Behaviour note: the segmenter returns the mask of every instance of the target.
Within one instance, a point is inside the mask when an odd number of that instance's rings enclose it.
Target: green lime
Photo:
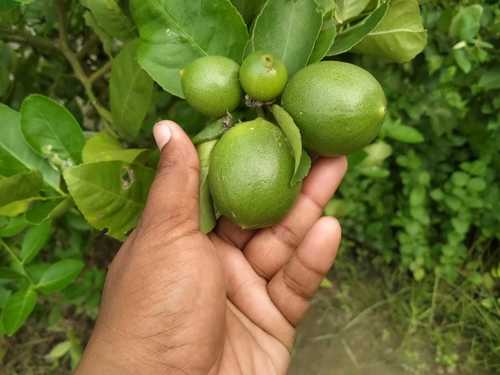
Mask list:
[[[206,56],[196,60],[186,67],[181,72],[181,82],[184,95],[188,103],[199,112],[210,117],[221,117],[227,113],[236,109],[240,104],[242,93],[238,78],[239,66],[236,62],[226,57],[220,56]]]
[[[332,156],[351,153],[362,148],[374,140],[379,131],[386,112],[386,99],[383,89],[376,79],[367,71],[353,64],[335,61],[324,61],[304,68],[294,75],[286,87],[282,96],[282,103],[284,107],[291,115],[301,130],[304,144],[307,148],[323,156]]]
[[[294,161],[290,147],[285,136],[279,128],[268,121],[259,118],[252,121],[242,123],[228,130],[218,142],[212,152],[209,173],[209,187],[216,206],[222,215],[243,228],[248,229],[267,227],[280,221],[293,205],[300,191],[301,185],[290,186],[290,181],[294,171]]]
[[[259,101],[266,102],[273,100],[281,94],[288,80],[288,72],[286,67],[280,59],[268,53],[260,52],[254,52],[245,58],[240,69],[240,81],[244,90],[250,97]]]

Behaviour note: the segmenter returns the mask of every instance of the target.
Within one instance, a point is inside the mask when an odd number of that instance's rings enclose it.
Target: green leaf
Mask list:
[[[81,4],[85,7],[90,10],[95,21],[100,28],[110,36],[125,41],[134,37],[135,35],[135,28],[131,21],[124,13],[120,7],[118,0],[80,0]]]
[[[64,107],[47,97],[40,95],[30,95],[23,101],[21,109],[21,128],[26,140],[34,150],[45,157],[54,165],[60,168],[64,168],[81,162],[81,153],[84,143],[84,138],[83,133],[78,123],[72,114]]]
[[[106,54],[111,58],[113,54],[113,39],[110,35],[106,33],[106,31],[99,26],[93,14],[89,11],[84,13],[83,17],[87,26],[92,29],[99,39],[102,44],[104,50]]]
[[[25,219],[23,216],[19,216],[8,219],[6,223],[2,223],[0,226],[0,238],[6,238],[14,236],[18,234],[27,227],[29,223]]]
[[[424,49],[427,43],[427,33],[424,29],[419,7],[418,0],[391,0],[388,11],[383,20],[352,50],[354,52],[383,58],[387,60],[402,63],[407,62],[411,60]]]
[[[294,183],[296,180],[296,175],[298,170],[301,163],[302,155],[302,140],[300,131],[293,119],[283,108],[278,105],[273,105],[271,110],[278,124],[287,138],[293,154],[295,162],[294,173],[292,177],[291,183]]]
[[[48,220],[54,219],[59,217],[65,213],[72,205],[72,198],[65,196],[60,196],[58,197],[53,197],[46,199],[34,202],[26,213],[25,212],[25,217],[27,221],[33,224],[39,224]]]
[[[226,130],[226,127],[223,120],[219,118],[219,120],[213,122],[208,125],[202,130],[192,138],[192,142],[196,145],[202,143],[214,140],[220,138]]]
[[[371,0],[336,0],[335,16],[339,23],[344,23],[349,20],[356,17],[361,14],[362,11],[367,7]]]
[[[84,163],[90,163],[104,161],[121,161],[129,163],[133,163],[142,155],[149,151],[146,149],[126,149],[114,138],[106,132],[100,132],[88,139],[82,151],[82,158]]]
[[[232,2],[236,7],[247,23],[250,24],[252,19],[258,14],[264,4],[266,0],[232,0]]]
[[[13,280],[20,279],[24,278],[24,276],[10,268],[6,267],[0,267],[0,280]],[[0,306],[1,308],[1,303]]]
[[[39,194],[43,182],[41,174],[37,171],[30,171],[7,177],[0,177],[0,207],[1,207],[13,202],[22,200],[36,196]]]
[[[320,33],[322,24],[322,16],[315,2],[311,0],[268,0],[257,17],[253,29],[250,46],[251,51],[265,51],[273,54],[281,59],[287,67],[290,76],[305,66],[306,66],[311,56],[316,41]]]
[[[238,62],[242,59],[244,49],[248,39],[248,31],[242,17],[229,0],[193,1],[164,0],[160,2],[156,0],[131,0],[131,9],[134,20],[139,29],[141,43],[138,52],[139,63],[148,74],[165,90],[179,97],[183,97],[180,81],[180,70],[197,58],[207,55],[220,55],[229,57]]]
[[[2,316],[2,322],[4,330],[7,335],[12,336],[24,323],[32,312],[36,304],[37,298],[37,292],[31,287],[18,292],[10,296],[4,308]]]
[[[21,119],[19,113],[0,103],[0,117],[2,120],[2,127],[0,139],[0,174],[6,176],[11,176],[16,174],[33,170],[39,171],[47,184],[57,191],[59,191],[59,183],[60,177],[58,171],[53,168],[44,160],[39,156],[35,154],[25,141],[21,129]]]
[[[374,11],[361,22],[343,32],[338,34],[333,45],[328,53],[328,56],[332,56],[344,53],[350,50],[359,43],[374,29],[375,29],[385,16],[388,9],[388,3],[383,3]]]
[[[144,207],[149,189],[154,177],[154,171],[150,168],[118,161],[109,161],[86,164],[68,169],[63,174],[70,193],[79,209],[90,224],[100,230],[107,229],[109,234],[118,239],[124,239],[128,232],[134,228]]]
[[[23,264],[27,264],[45,247],[49,240],[51,236],[52,232],[52,223],[48,221],[32,227],[26,232],[23,238],[21,249],[20,257]]]
[[[84,263],[82,261],[73,259],[65,259],[53,264],[44,272],[36,286],[36,289],[41,291],[44,293],[50,293],[64,289],[66,287],[76,279],[84,267]]]
[[[45,356],[47,360],[54,361],[62,357],[67,354],[70,350],[72,346],[72,342],[68,340],[60,343],[54,346],[49,353]]]
[[[478,83],[478,87],[486,91],[500,89],[500,68],[493,68],[489,70],[487,70],[483,73],[482,73]]]
[[[153,92],[153,82],[147,73],[141,68],[136,59],[137,50],[139,43],[138,39],[126,45],[113,61],[110,83],[110,100],[113,123],[113,127],[121,134],[127,138],[133,140],[138,136],[146,116],[150,108]]]
[[[382,141],[377,142],[367,146],[362,150],[367,154],[360,164],[362,167],[381,166],[385,160],[391,156],[393,152],[392,147],[388,144]]]
[[[307,152],[304,150],[302,151],[301,160],[299,166],[291,181],[291,185],[293,186],[300,183],[306,178],[310,171],[312,163],[311,159]]]
[[[200,225],[200,230],[204,233],[208,233],[212,231],[216,224],[216,220],[208,184],[208,177],[211,153],[217,142],[217,140],[213,140],[211,141],[205,142],[198,145],[197,149],[200,162],[200,201],[199,205]]]
[[[32,197],[25,199],[21,200],[12,202],[4,206],[0,207],[0,216],[11,217],[15,217],[24,213],[29,210],[33,203],[44,198],[40,197]]]
[[[398,122],[389,121],[385,121],[381,130],[381,136],[388,137],[404,143],[415,144],[424,142],[424,137],[421,132],[414,128],[409,126],[403,125]]]
[[[458,11],[453,18],[450,24],[449,32],[450,36],[458,40],[463,40],[468,42],[472,42],[479,32],[481,25],[481,19],[483,12],[483,7],[479,3],[464,7],[460,7]]]
[[[315,43],[313,51],[309,60],[309,64],[313,63],[318,62],[324,58],[328,53],[332,46],[335,40],[337,33],[335,19],[332,12],[323,17],[323,22],[321,31]]]

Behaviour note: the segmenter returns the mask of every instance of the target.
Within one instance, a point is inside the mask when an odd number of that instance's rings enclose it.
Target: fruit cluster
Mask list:
[[[300,191],[308,158],[302,147],[319,156],[328,157],[348,154],[364,147],[374,140],[378,133],[386,112],[386,99],[382,88],[376,79],[367,71],[355,65],[337,61],[325,61],[307,66],[288,79],[287,67],[276,57],[266,52],[254,52],[245,58],[241,66],[229,58],[220,56],[208,56],[197,59],[181,71],[181,82],[185,98],[194,109],[214,119],[224,118],[224,129],[211,153],[208,170],[208,186],[217,212],[244,228],[262,228],[276,223],[283,218],[294,203]],[[230,124],[231,114],[242,108],[242,102],[247,106],[247,121]],[[281,96],[281,107],[276,104]]]

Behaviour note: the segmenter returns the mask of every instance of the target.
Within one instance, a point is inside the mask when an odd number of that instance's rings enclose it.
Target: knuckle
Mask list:
[[[291,248],[297,247],[302,240],[300,235],[288,225],[282,223],[272,227],[272,231],[275,236],[286,245]]]
[[[307,287],[294,275],[289,272],[285,270],[283,273],[283,281],[286,287],[290,290],[296,295],[302,299],[307,301],[311,299],[314,295],[314,291]]]

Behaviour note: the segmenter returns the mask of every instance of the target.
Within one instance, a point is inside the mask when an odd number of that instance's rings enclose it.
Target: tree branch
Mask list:
[[[92,84],[107,73],[107,72],[111,70],[112,61],[111,60],[107,62],[100,68],[91,75],[90,74],[89,80],[91,84]]]
[[[21,30],[15,31],[4,29],[0,29],[0,38],[8,42],[13,42],[21,44],[25,44],[30,46],[35,49],[42,50],[43,52],[50,53],[56,52],[59,53],[60,51],[57,46],[52,40],[32,35],[26,32]]]
[[[99,102],[93,91],[92,82],[84,71],[75,53],[71,49],[68,44],[66,27],[65,8],[65,0],[58,0],[56,8],[59,26],[59,48],[64,56],[68,61],[72,68],[76,78],[80,81],[84,88],[86,94],[91,103],[105,122],[112,122],[112,117],[108,109],[102,106]]]

